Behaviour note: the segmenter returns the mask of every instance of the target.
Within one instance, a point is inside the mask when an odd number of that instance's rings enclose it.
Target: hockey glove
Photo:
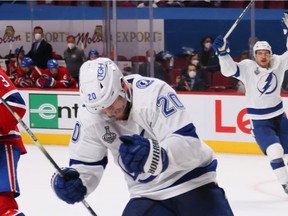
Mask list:
[[[228,55],[226,54],[230,53],[229,44],[229,42],[225,40],[224,39],[222,35],[221,35],[217,37],[214,41],[212,45],[213,48],[217,55],[221,56]]]
[[[284,16],[281,21],[281,25],[283,30],[284,35],[287,35],[288,31],[288,12],[286,12],[285,11]]]
[[[21,77],[17,78],[15,81],[15,85],[18,87],[33,87],[34,85],[32,80],[30,79],[28,79]]]
[[[120,139],[123,142],[120,146],[119,153],[126,170],[131,173],[135,173],[137,174],[144,173],[148,173],[154,176],[156,176],[162,172],[165,171],[168,166],[168,157],[166,151],[160,147],[158,142],[154,140],[144,138],[136,134],[130,136],[121,136]]]
[[[46,75],[43,75],[37,79],[36,82],[36,86],[42,88],[53,88],[56,84],[56,82],[54,78],[52,77],[50,77]]]
[[[80,175],[78,171],[76,169],[72,168],[63,168],[62,171],[64,172],[62,172],[64,176],[63,177],[58,173],[60,172],[55,172],[51,180],[51,186],[58,197],[69,204],[74,204],[74,203],[82,201],[87,193],[87,189],[86,188],[79,177]]]

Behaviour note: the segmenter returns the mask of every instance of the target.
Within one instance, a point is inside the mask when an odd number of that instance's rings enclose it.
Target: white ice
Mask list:
[[[235,216],[288,216],[288,195],[284,193],[282,188],[277,181],[271,169],[266,157],[262,155],[247,155],[225,154],[217,153],[218,161],[218,181],[220,186],[224,188],[228,199],[234,212]],[[26,145],[28,153],[20,158],[18,172],[21,191],[21,195],[17,199],[21,210],[28,216],[87,216],[91,215],[84,205],[80,203],[73,205],[69,205],[57,198],[50,186],[50,180],[55,170],[53,166],[40,150],[35,145]],[[99,186],[86,200],[98,216],[120,216],[123,209],[129,198],[129,195],[121,172],[113,163],[111,158],[107,167],[105,173]],[[47,151],[60,167],[68,166],[68,146],[44,146]]]

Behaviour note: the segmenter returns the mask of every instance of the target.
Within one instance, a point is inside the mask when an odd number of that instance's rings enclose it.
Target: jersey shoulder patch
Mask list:
[[[145,79],[141,79],[136,82],[136,87],[140,89],[144,89],[151,85],[154,81],[155,80]]]

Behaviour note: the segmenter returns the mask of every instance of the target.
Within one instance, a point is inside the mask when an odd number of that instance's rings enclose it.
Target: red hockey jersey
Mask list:
[[[21,150],[22,154],[27,153],[21,137],[19,130],[17,126],[18,122],[4,104],[0,100],[0,111],[1,115],[0,120],[0,144],[10,144],[19,147]],[[25,103],[19,92],[6,74],[5,71],[0,68],[0,95],[11,107],[21,118],[25,115],[26,109]]]

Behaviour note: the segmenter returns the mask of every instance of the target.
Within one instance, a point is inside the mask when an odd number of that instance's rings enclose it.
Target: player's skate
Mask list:
[[[23,213],[16,209],[11,209],[9,210],[2,215],[0,216],[25,216]]]
[[[288,194],[288,183],[285,184],[281,186],[283,187],[283,188],[286,194]]]

